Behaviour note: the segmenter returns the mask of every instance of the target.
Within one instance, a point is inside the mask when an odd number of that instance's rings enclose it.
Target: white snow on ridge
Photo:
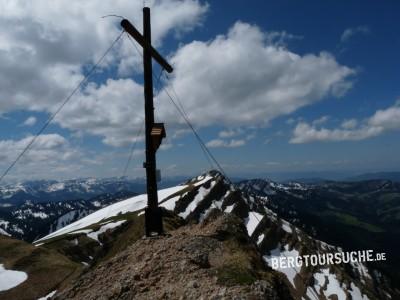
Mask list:
[[[200,176],[195,179],[200,181],[194,183],[194,186],[198,187],[198,186],[202,185],[208,181],[213,179],[215,178],[209,175],[205,176]]]
[[[1,228],[0,229],[0,235],[11,236],[11,235]]]
[[[86,210],[84,209],[77,209],[79,210],[74,210],[70,211],[65,214],[61,216],[57,219],[57,223],[55,227],[52,231],[49,232],[49,234],[62,228],[73,222],[74,218],[75,220],[80,219],[88,214]]]
[[[67,233],[70,234],[87,234],[93,231],[91,230],[93,229],[81,229],[83,230],[78,230],[71,232]]]
[[[293,232],[290,226],[290,223],[282,219],[282,229],[288,233],[291,233],[289,234],[293,233]]]
[[[193,200],[189,204],[186,208],[184,212],[178,214],[182,217],[185,218],[191,213],[191,212],[195,210],[199,202],[203,200],[206,195],[208,195],[208,194],[214,186],[216,182],[214,181],[212,181],[209,188],[205,188],[201,186],[198,190],[198,192]]]
[[[61,235],[73,232],[79,230],[108,218],[129,212],[133,212],[144,209],[147,205],[147,193],[142,195],[136,196],[113,204],[97,211],[48,235],[36,241],[38,242],[52,238]],[[161,190],[158,191],[158,198],[160,202],[172,195],[186,188],[186,185],[182,185]]]
[[[42,212],[33,212],[32,215],[34,218],[38,218],[45,219],[49,217],[46,213]]]
[[[48,192],[52,192],[59,191],[65,189],[65,183],[61,182],[57,182],[59,183],[50,184],[52,185],[48,186],[47,191]]]
[[[0,292],[3,291],[8,290],[17,286],[23,282],[28,278],[28,276],[25,272],[10,270],[6,270],[3,266],[3,264],[0,264]]]
[[[50,299],[56,294],[57,290],[56,290],[54,291],[53,291],[47,295],[36,300],[46,300]]]
[[[364,264],[360,262],[350,262],[353,267],[353,268],[357,269],[358,272],[360,277],[361,282],[365,284],[365,279],[372,279],[365,264]]]
[[[261,214],[257,212],[253,211],[249,211],[249,216],[245,220],[246,227],[248,232],[248,235],[251,236],[258,225],[264,216]]]
[[[174,197],[173,197],[164,202],[159,204],[160,207],[164,207],[165,209],[173,211],[175,208],[176,202],[184,195],[179,195]],[[140,215],[139,213],[138,216]]]
[[[336,295],[338,299],[339,300],[346,300],[346,295],[344,291],[341,287],[340,283],[336,277],[336,275],[329,272],[329,268],[325,268],[327,269],[322,269],[321,272],[317,273],[314,274],[315,284],[314,289],[318,290],[326,284],[326,279],[328,282],[326,287],[327,288],[323,290],[323,292],[326,298],[330,299],[330,297],[328,296]]]
[[[226,207],[224,211],[225,212],[230,213],[233,209],[235,205],[235,203],[231,205]]]
[[[351,295],[353,300],[368,300],[370,299],[366,296],[368,295],[362,295],[360,290],[352,281],[351,286],[351,290],[349,290],[349,291]]]
[[[262,234],[258,237],[257,244],[258,245],[262,244],[261,243],[264,239],[265,235],[263,234]]]
[[[108,223],[100,227],[101,228],[97,231],[91,232],[87,234],[88,237],[93,239],[97,241],[101,244],[101,243],[98,238],[99,235],[107,231],[107,230],[115,228],[127,221],[125,220],[120,220],[122,221],[112,222]]]
[[[319,300],[319,298],[315,291],[314,291],[312,287],[308,286],[310,287],[307,287],[306,295],[312,300]],[[304,299],[303,297],[302,299]]]

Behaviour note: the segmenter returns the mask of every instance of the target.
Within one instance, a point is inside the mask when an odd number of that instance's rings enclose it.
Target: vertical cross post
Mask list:
[[[145,211],[145,226],[146,236],[150,236],[155,233],[160,235],[163,233],[162,212],[158,205],[157,183],[156,172],[156,152],[161,142],[161,140],[165,135],[164,127],[162,123],[154,123],[153,85],[152,62],[153,57],[167,72],[171,73],[173,69],[168,63],[151,45],[151,34],[150,11],[149,7],[143,7],[143,36],[127,19],[121,20],[121,25],[129,35],[131,35],[143,48],[144,84],[145,112],[145,130],[146,160],[143,167],[146,169],[147,189],[148,200],[147,207]]]
[[[149,237],[153,231],[159,234],[163,234],[161,209],[158,206],[157,182],[156,175],[156,149],[154,149],[151,136],[151,132],[154,125],[153,85],[152,64],[152,56],[149,48],[145,47],[143,51],[144,79],[145,116],[146,148],[146,160],[145,164],[147,183],[148,205],[145,212],[146,234]],[[151,34],[150,11],[149,7],[143,7],[143,36],[145,43],[151,45]]]

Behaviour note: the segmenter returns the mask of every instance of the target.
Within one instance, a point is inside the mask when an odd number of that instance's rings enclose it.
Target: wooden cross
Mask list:
[[[155,233],[159,235],[163,234],[162,212],[158,205],[156,165],[156,152],[160,144],[163,137],[165,137],[165,132],[163,123],[154,123],[153,85],[152,62],[153,57],[169,74],[174,70],[163,57],[152,47],[151,42],[150,8],[144,6],[143,11],[143,36],[127,19],[121,20],[121,25],[127,33],[131,36],[142,46],[143,50],[144,82],[145,115],[146,149],[146,160],[143,165],[146,170],[147,192],[148,198],[147,207],[145,211],[145,226],[146,236],[151,236]],[[162,124],[162,131],[158,129]]]

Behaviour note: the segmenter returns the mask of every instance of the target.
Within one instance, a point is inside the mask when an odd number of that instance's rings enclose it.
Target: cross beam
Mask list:
[[[158,138],[153,135],[159,131],[155,130],[154,115],[153,90],[152,57],[168,72],[170,73],[174,70],[163,57],[152,47],[151,42],[150,8],[144,6],[143,11],[143,36],[127,19],[121,20],[121,25],[127,33],[131,35],[143,48],[144,83],[145,113],[146,148],[146,161],[143,166],[146,170],[147,192],[148,198],[147,207],[145,211],[145,226],[146,236],[150,236],[156,233],[160,235],[163,233],[162,212],[158,205],[156,166],[156,152],[162,137],[165,137],[165,132],[160,136],[158,142],[153,141]]]
[[[143,48],[144,49],[149,49],[150,52],[152,57],[170,74],[173,70],[172,66],[160,55],[156,49],[152,47],[151,43],[148,42],[139,32],[126,18],[121,21],[121,25],[127,33],[131,35]]]

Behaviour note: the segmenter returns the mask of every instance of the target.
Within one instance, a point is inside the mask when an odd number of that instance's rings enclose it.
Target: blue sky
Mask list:
[[[162,0],[146,2],[152,8],[153,42],[176,68],[169,79],[164,77],[155,98],[157,120],[166,122],[168,138],[158,153],[159,166],[164,176],[193,175],[210,168],[194,138],[170,103],[166,93],[177,93],[189,117],[205,142],[229,175],[250,177],[277,173],[328,172],[355,173],[399,170],[400,91],[398,54],[400,47],[398,12],[400,5],[397,1],[387,1],[383,4],[375,1],[254,1],[227,1]],[[114,4],[92,1],[40,1],[31,3],[23,1],[16,3],[1,0],[0,25],[0,62],[3,66],[0,78],[0,133],[1,169],[8,166],[82,77],[89,66],[98,59],[119,33],[118,18],[100,18],[108,14],[122,15],[130,19],[141,29],[141,1],[119,1]],[[123,36],[91,81],[74,96],[28,153],[8,175],[7,180],[21,179],[122,176],[132,142],[141,126],[143,111],[141,58],[127,38]],[[129,177],[143,176],[143,138],[139,138],[128,173]],[[157,75],[160,68],[154,63],[154,70]]]

